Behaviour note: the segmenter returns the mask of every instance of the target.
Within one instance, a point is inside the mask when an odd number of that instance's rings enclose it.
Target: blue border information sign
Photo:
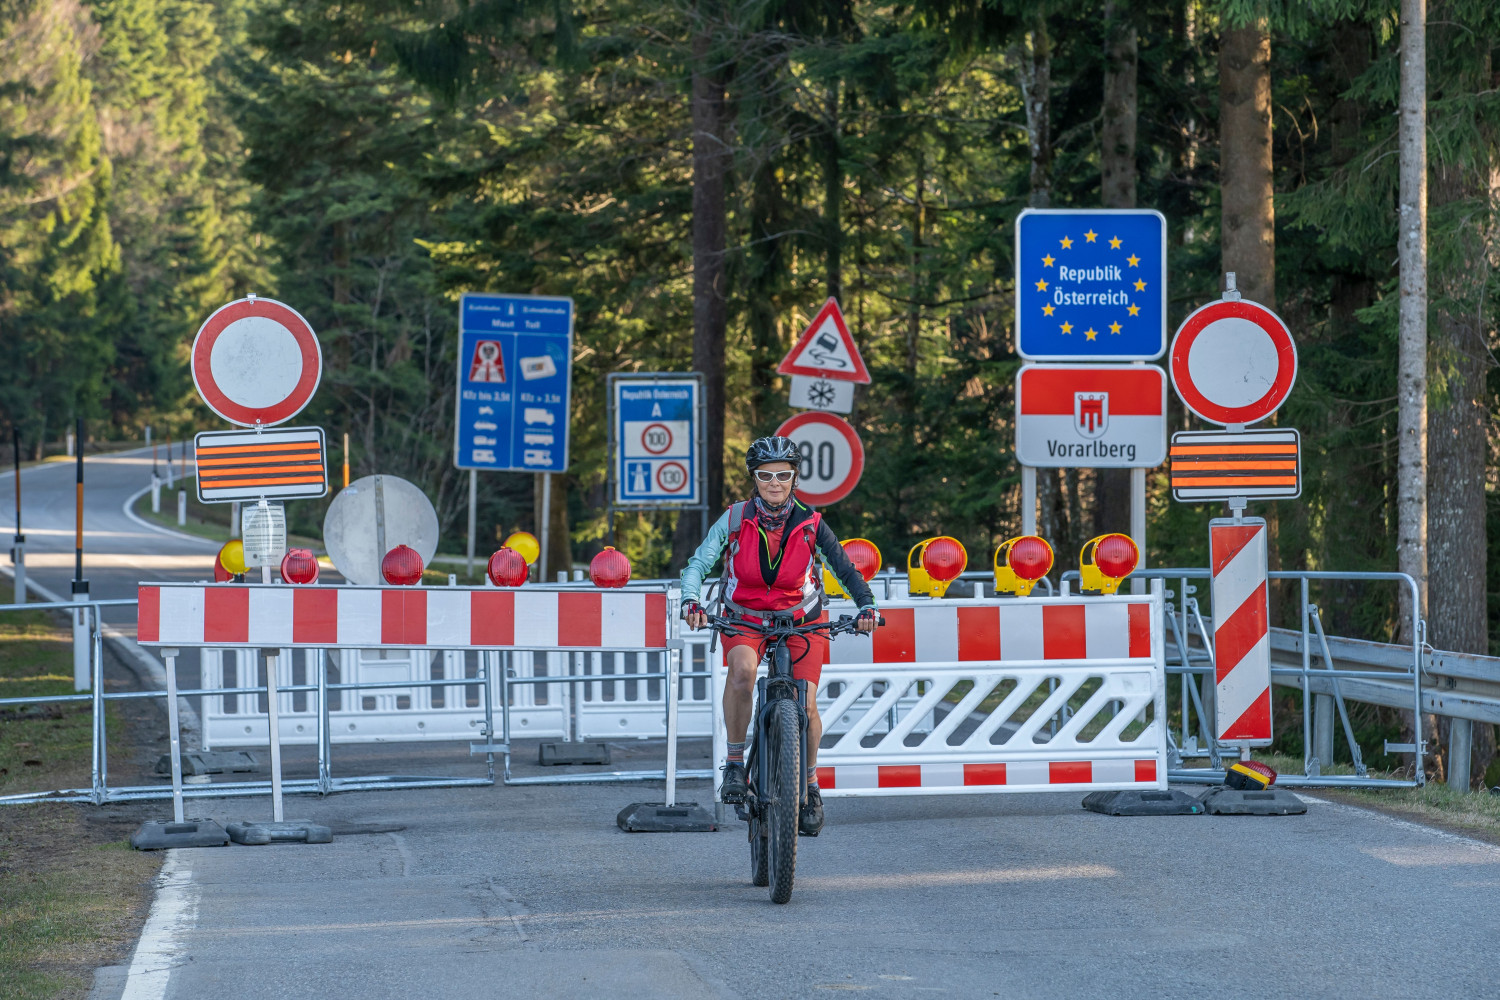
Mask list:
[[[1157,359],[1167,346],[1166,275],[1166,221],[1156,210],[1025,210],[1018,216],[1016,226],[1016,325],[1018,352],[1024,359],[1042,361],[1128,361]]]
[[[467,293],[461,296],[454,465],[461,469],[564,473],[568,465],[571,368],[574,307],[570,298],[479,293]]]
[[[694,506],[702,503],[700,487],[699,425],[700,383],[697,377],[664,374],[649,378],[621,378],[612,382],[615,453],[615,504],[620,506],[640,504],[679,506]]]

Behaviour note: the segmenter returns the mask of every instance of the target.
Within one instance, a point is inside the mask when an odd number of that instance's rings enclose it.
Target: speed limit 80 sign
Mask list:
[[[785,422],[777,429],[776,435],[791,438],[800,452],[798,495],[805,501],[815,506],[832,504],[846,497],[856,486],[863,472],[864,456],[862,444],[856,431],[846,420],[826,412],[817,411],[798,414]]]

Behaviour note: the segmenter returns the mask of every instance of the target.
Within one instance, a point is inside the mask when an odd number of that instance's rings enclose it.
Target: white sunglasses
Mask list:
[[[781,483],[787,483],[792,481],[795,475],[795,471],[791,470],[784,470],[775,472],[757,470],[753,473],[757,480],[764,483],[776,482]]]

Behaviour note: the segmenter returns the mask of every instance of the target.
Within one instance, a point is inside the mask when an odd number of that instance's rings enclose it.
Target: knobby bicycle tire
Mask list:
[[[800,725],[796,706],[792,701],[783,699],[772,702],[768,727],[768,741],[770,784],[766,812],[768,860],[772,901],[779,904],[787,903],[791,896],[795,872],[800,804]]]

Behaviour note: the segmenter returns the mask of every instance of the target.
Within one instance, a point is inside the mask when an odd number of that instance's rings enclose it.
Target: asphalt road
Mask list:
[[[614,815],[629,802],[661,798],[646,786],[500,787],[289,797],[287,814],[333,824],[334,844],[170,851],[153,911],[129,968],[102,978],[97,997],[362,998],[814,997],[845,991],[892,997],[1485,997],[1500,994],[1500,848],[1317,798],[1303,817],[1116,819],[1083,812],[1076,793],[833,800],[823,836],[801,842],[796,892],[786,907],[749,885],[744,827],[735,821],[716,834],[624,834]],[[130,596],[139,579],[201,579],[216,546],[156,532],[124,515],[124,499],[149,481],[149,455],[90,458],[86,569],[98,596]],[[72,467],[53,464],[24,472],[33,578],[62,593],[71,575]],[[264,798],[191,801],[190,812],[224,821],[268,816]],[[10,482],[0,482],[0,531],[10,532]],[[686,782],[685,798],[708,798],[706,782]]]

